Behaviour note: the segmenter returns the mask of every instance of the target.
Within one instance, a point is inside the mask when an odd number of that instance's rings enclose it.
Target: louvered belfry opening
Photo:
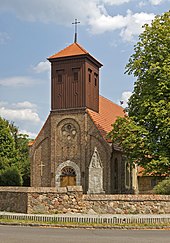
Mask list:
[[[99,111],[99,69],[102,65],[84,49],[77,43],[74,43],[67,47],[63,50],[55,54],[48,59],[51,63],[51,110],[76,109],[83,109],[88,108],[93,110],[97,112]]]

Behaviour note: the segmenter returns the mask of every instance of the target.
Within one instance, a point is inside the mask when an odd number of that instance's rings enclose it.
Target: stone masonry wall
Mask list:
[[[27,190],[26,188],[16,187],[0,187],[0,211],[16,212],[21,213],[19,212],[27,213]]]
[[[76,213],[99,214],[170,214],[170,195],[122,195],[118,194],[112,195],[107,195],[103,194],[97,195],[84,195],[81,186],[75,186],[77,187],[58,188],[60,189],[52,188],[32,188],[10,187],[0,187],[0,211],[6,211],[28,213],[49,213],[53,214],[62,213]]]

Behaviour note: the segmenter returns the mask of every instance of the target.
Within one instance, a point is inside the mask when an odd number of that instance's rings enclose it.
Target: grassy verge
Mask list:
[[[170,230],[170,223],[160,223],[152,224],[146,223],[140,224],[136,223],[122,224],[115,224],[97,223],[90,223],[86,222],[82,223],[72,222],[65,222],[53,221],[47,222],[26,220],[22,220],[6,219],[1,218],[0,220],[0,224],[22,225],[27,226],[25,225],[34,226],[46,226],[67,227],[72,227],[92,228],[169,228]]]

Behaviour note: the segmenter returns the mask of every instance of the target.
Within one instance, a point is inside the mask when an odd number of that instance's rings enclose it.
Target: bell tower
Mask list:
[[[51,63],[51,111],[60,110],[80,109],[84,109],[88,108],[93,110],[97,112],[99,111],[99,68],[103,65],[92,56],[82,47],[76,42],[74,43],[57,53],[48,58]]]

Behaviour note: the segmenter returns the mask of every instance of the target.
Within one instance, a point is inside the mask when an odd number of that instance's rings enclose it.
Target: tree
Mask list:
[[[16,152],[15,146],[15,142],[13,136],[12,138],[10,127],[8,122],[0,117],[0,152],[0,170],[4,169],[9,166],[11,166],[14,161],[15,164],[14,158],[16,158],[17,150]]]
[[[164,180],[158,183],[154,188],[154,192],[157,194],[170,195],[170,177],[168,178],[167,178]]]
[[[17,168],[13,167],[10,167],[5,170],[0,171],[0,186],[21,186],[22,184],[22,178],[20,173],[19,172]]]
[[[130,57],[129,62],[126,67],[126,71],[129,75],[133,74],[137,79],[135,83],[133,93],[129,100],[127,110],[129,118],[123,118],[123,128],[121,126],[119,118],[115,124],[114,124],[112,132],[109,134],[113,142],[118,142],[123,148],[128,158],[132,163],[135,161],[144,167],[147,172],[152,172],[154,174],[166,174],[170,173],[170,11],[160,16],[156,16],[151,25],[145,25],[143,33],[139,36],[139,40],[134,49],[134,54]],[[124,133],[123,129],[125,130],[126,131],[132,127],[136,130],[129,133]],[[132,142],[136,140],[138,144]],[[120,135],[124,136],[121,139]]]
[[[0,169],[1,177],[6,174],[12,178],[16,178],[16,174],[18,173],[22,178],[23,184],[25,186],[29,186],[30,176],[29,152],[28,143],[30,140],[27,135],[19,133],[18,129],[15,125],[0,117],[0,145],[1,143],[0,150]],[[8,181],[3,179],[3,185]],[[18,181],[16,185],[21,185]],[[5,185],[9,185],[8,183]]]

